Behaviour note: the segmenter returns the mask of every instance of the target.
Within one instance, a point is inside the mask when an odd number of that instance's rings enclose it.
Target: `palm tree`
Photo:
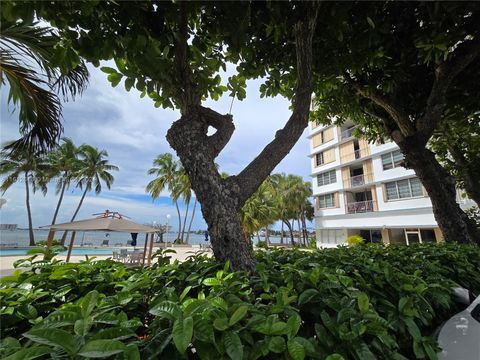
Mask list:
[[[168,153],[164,153],[157,156],[157,157],[153,162],[153,167],[147,171],[147,175],[156,175],[155,179],[148,183],[146,190],[152,197],[153,201],[160,197],[161,193],[164,189],[168,189],[176,206],[179,222],[177,237],[179,240],[182,226],[180,210],[178,204],[179,190],[178,192],[179,174],[179,163],[174,159],[172,154]]]
[[[44,168],[43,158],[35,156],[28,150],[18,151],[12,152],[2,151],[0,165],[0,175],[7,175],[0,187],[0,190],[4,193],[16,182],[23,176],[23,180],[25,184],[26,198],[26,205],[29,229],[29,246],[35,246],[32,217],[30,203],[30,186],[32,187],[32,191],[35,192],[39,189],[46,195],[47,188],[42,171]]]
[[[181,163],[179,163],[177,177],[177,179],[172,196],[177,199],[181,198],[186,205],[185,210],[185,214],[184,216],[182,229],[180,238],[182,243],[184,242],[185,229],[188,216],[189,208],[191,197],[191,186],[190,181]]]
[[[62,47],[60,38],[54,33],[52,29],[35,23],[29,23],[7,20],[2,18],[0,25],[0,87],[6,82],[9,86],[8,101],[19,106],[19,117],[21,138],[5,147],[10,151],[15,150],[29,150],[32,154],[54,148],[62,131],[61,119],[61,102],[57,94],[61,94],[64,100],[68,100],[69,95],[73,97],[83,91],[88,83],[88,72],[84,63],[72,49]]]
[[[108,154],[106,150],[102,150],[86,144],[82,144],[78,149],[79,163],[75,178],[77,183],[77,187],[84,190],[79,203],[70,221],[74,221],[82,205],[87,193],[93,189],[97,195],[102,191],[102,182],[110,189],[115,177],[109,171],[117,171],[120,169],[116,166],[108,163]],[[65,231],[62,237],[62,242],[64,244],[68,231]]]
[[[78,157],[78,149],[69,138],[62,138],[63,143],[56,148],[53,152],[49,153],[47,159],[49,168],[49,177],[52,178],[57,177],[56,188],[56,193],[59,197],[52,220],[51,225],[55,224],[61,204],[63,200],[65,190],[69,188],[72,180],[74,180],[80,164]]]

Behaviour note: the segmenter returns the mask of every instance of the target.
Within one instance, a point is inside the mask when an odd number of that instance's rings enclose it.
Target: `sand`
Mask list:
[[[15,270],[13,265],[15,261],[24,258],[29,257],[25,255],[20,256],[0,256],[0,278],[6,276],[11,275]],[[179,246],[172,249],[176,251],[176,254],[171,253],[167,255],[170,256],[172,261],[175,260],[183,261],[189,256],[193,255],[201,249],[197,246]],[[69,262],[80,262],[81,260],[85,260],[85,255],[72,255]],[[105,255],[92,255],[89,257],[95,256],[97,260],[101,260],[111,258],[111,256]],[[60,255],[56,257],[60,260],[65,260],[66,256]],[[211,256],[213,251],[205,251],[205,254]]]

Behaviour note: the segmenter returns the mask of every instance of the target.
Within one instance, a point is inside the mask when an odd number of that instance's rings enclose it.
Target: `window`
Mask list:
[[[395,168],[400,166],[404,158],[403,154],[399,151],[401,150],[397,150],[386,154],[384,154],[380,157],[382,158],[383,170],[386,170]]]
[[[333,140],[333,127],[330,127],[325,129],[317,134],[313,136],[312,141],[313,147],[316,147],[321,145],[332,140]]]
[[[393,200],[410,198],[419,197],[423,196],[423,191],[422,186],[418,178],[412,178],[408,179],[391,182],[385,184],[386,194],[387,200]]]
[[[335,149],[331,148],[333,149],[326,150],[323,152],[315,154],[315,166],[317,167],[321,165],[329,163],[335,161]]]
[[[326,208],[330,208],[335,207],[335,197],[333,193],[330,194],[322,195],[321,194],[318,198],[318,202],[320,210],[321,209]]]
[[[333,170],[317,175],[317,182],[318,186],[321,186],[331,184],[336,182],[336,171],[334,170]]]

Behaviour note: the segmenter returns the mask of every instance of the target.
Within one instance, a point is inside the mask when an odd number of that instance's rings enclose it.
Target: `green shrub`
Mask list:
[[[315,236],[311,237],[310,236],[308,243],[308,248],[311,249],[317,249],[317,241]]]
[[[365,239],[359,235],[351,235],[347,237],[347,244],[350,246],[355,246],[361,244],[363,244],[365,241]]]
[[[203,255],[192,256],[183,262],[169,262],[168,251],[158,251],[153,267],[133,269],[109,260],[97,261],[90,259],[78,264],[38,261],[32,256],[29,261],[31,268],[0,280],[0,328],[3,340],[0,345],[0,358],[21,359],[48,356],[69,359],[100,357],[114,359],[154,359],[159,358],[224,359],[391,359],[436,358],[437,345],[431,335],[436,327],[458,310],[453,302],[452,286],[463,286],[478,293],[480,289],[480,249],[474,246],[422,244],[413,246],[389,246],[371,245],[312,251],[270,249],[255,252],[258,263],[256,276],[230,271],[228,263],[222,264]]]
[[[263,240],[259,240],[256,245],[259,248],[267,249],[268,247],[268,246],[267,242]]]

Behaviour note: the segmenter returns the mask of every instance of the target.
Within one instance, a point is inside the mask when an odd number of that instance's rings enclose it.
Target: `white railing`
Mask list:
[[[374,207],[374,203],[376,203],[372,200],[368,200],[370,201],[365,201],[349,203],[347,205],[347,213],[360,213],[371,212],[375,211]]]
[[[341,140],[344,140],[349,138],[353,136],[353,131],[359,127],[356,126],[349,129],[345,130],[341,132]]]
[[[344,187],[347,188],[351,188],[361,186],[368,184],[372,182],[372,174],[368,173],[366,174],[362,174],[350,177],[344,181]]]

